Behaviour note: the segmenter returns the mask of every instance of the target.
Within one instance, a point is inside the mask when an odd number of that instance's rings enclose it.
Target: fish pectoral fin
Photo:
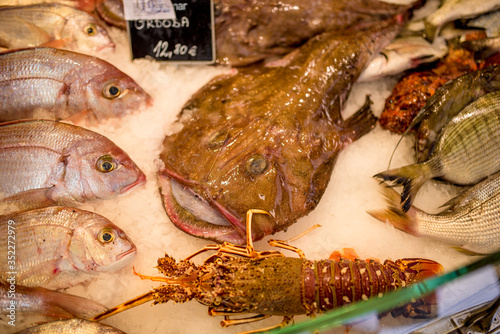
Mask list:
[[[60,48],[64,47],[71,41],[68,39],[55,39],[57,40],[53,40],[40,44],[39,47],[45,47]]]
[[[87,122],[97,121],[97,117],[93,111],[87,109],[80,112],[74,114],[69,117],[65,118],[65,120],[77,125],[83,124]]]
[[[44,293],[45,298],[48,302],[47,312],[50,312],[54,314],[59,314],[63,315],[66,314],[70,317],[76,317],[86,319],[94,316],[108,310],[106,306],[92,300],[78,296],[66,293],[53,291],[40,288],[40,293]]]
[[[9,212],[12,212],[11,208],[15,211],[37,208],[46,207],[55,204],[55,201],[51,197],[49,191],[55,187],[50,187],[48,188],[35,189],[26,191],[1,199],[2,207],[5,205]]]
[[[344,121],[344,130],[353,141],[358,139],[370,131],[374,128],[378,119],[372,112],[371,108],[372,102],[369,95],[366,95],[365,102],[358,111],[350,117]]]
[[[458,246],[454,246],[450,247],[466,255],[472,256],[483,255],[483,254],[472,251],[466,248],[468,246],[462,246],[464,247]]]

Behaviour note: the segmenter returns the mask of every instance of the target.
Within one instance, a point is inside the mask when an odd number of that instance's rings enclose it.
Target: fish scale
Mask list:
[[[476,183],[497,171],[499,167],[494,162],[500,160],[500,120],[498,116],[500,103],[500,92],[490,93],[486,98],[480,98],[470,107],[468,107],[455,118],[450,121],[449,125],[445,128],[438,144],[436,150],[440,152],[442,166],[442,175],[449,181],[453,183],[467,185]],[[478,149],[482,151],[478,155]]]

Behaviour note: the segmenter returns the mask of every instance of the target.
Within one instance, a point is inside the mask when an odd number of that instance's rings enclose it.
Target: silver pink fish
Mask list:
[[[13,204],[18,208],[31,208],[56,204],[63,205],[76,205],[92,199],[104,199],[111,198],[145,182],[145,175],[124,151],[104,136],[78,126],[47,120],[26,120],[0,124],[0,203]]]
[[[62,119],[97,121],[117,117],[122,117],[152,103],[151,97],[131,78],[109,63],[98,58],[70,51],[51,48],[34,48],[14,51],[0,54],[0,121],[6,121],[30,118]]]
[[[101,272],[111,272],[122,268],[128,264],[136,257],[136,246],[122,230],[106,218],[95,213],[74,208],[58,206],[11,213],[0,217],[0,281],[32,287],[41,287],[51,289],[62,289],[77,285],[93,279]]]

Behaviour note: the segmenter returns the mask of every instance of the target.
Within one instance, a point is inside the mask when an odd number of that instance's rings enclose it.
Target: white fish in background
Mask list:
[[[87,12],[68,6],[55,3],[21,6],[10,6],[0,7],[0,46],[9,49],[43,46],[50,46],[83,52],[100,51],[107,48],[114,48],[114,44],[104,26],[100,24],[98,20]]]
[[[399,229],[416,236],[424,236],[443,241],[457,247],[479,254],[487,254],[497,252],[500,248],[500,173],[497,173],[461,194],[447,203],[450,207],[439,214],[429,214],[412,206],[406,214],[401,208],[399,194],[391,188],[384,187],[383,190],[389,206],[387,210],[369,211],[369,214],[383,222],[387,222]]]
[[[441,29],[446,23],[459,19],[473,17],[500,8],[500,0],[444,0],[440,8],[425,19],[426,39],[433,40],[438,35]]]
[[[465,26],[472,28],[481,28],[485,30],[487,37],[483,39],[465,41],[461,43],[462,46],[473,51],[481,58],[486,58],[495,53],[500,52],[500,10],[499,10],[483,15],[482,15],[467,22]]]
[[[9,279],[14,278],[16,284],[32,287],[36,286],[52,289],[62,289],[83,283],[96,277],[99,272],[108,272],[118,270],[130,263],[136,256],[136,246],[123,231],[106,218],[95,213],[74,208],[62,207],[49,207],[45,208],[13,213],[0,216],[0,280],[9,283]],[[15,239],[15,250],[9,247]]]
[[[416,36],[406,36],[397,38],[376,56],[371,61],[367,66],[357,81],[364,82],[377,80],[387,76],[399,74],[409,69],[415,68],[421,64],[434,61],[444,56],[447,52],[447,48],[443,40],[437,40],[432,44],[422,37]]]
[[[64,320],[47,323],[32,327],[17,333],[18,334],[69,334],[67,333],[76,334],[126,334],[122,331],[107,325],[96,322],[80,319],[71,319],[69,320]]]

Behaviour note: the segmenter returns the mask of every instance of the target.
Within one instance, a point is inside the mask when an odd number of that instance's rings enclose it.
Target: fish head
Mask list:
[[[289,143],[286,147],[280,144],[285,139],[280,137],[285,131],[275,123],[265,129],[258,118],[249,120],[243,117],[224,128],[204,122],[198,123],[197,131],[192,131],[192,126],[185,126],[179,133],[166,137],[164,144],[165,149],[160,157],[163,163],[157,175],[163,196],[165,209],[171,220],[178,228],[192,235],[217,241],[244,244],[246,240],[246,212],[252,208],[267,211],[269,215],[259,214],[253,216],[251,223],[251,234],[253,241],[286,228],[311,209],[311,202],[307,200],[311,194],[308,178],[313,174],[307,156],[298,154],[302,146]],[[285,132],[293,138],[293,128]]]
[[[72,180],[79,180],[78,184],[70,184],[69,186],[77,187],[81,193],[83,189],[84,197],[88,199],[94,198],[105,199],[111,198],[124,193],[133,188],[144,183],[146,179],[145,175],[126,153],[107,138],[98,136],[98,138],[94,138],[78,141],[69,153],[66,163],[66,179],[69,184]]]
[[[87,13],[75,10],[75,13],[67,17],[65,24],[61,33],[61,39],[68,41],[69,48],[73,49],[74,51],[93,52],[97,52],[106,49],[114,49],[115,45],[104,26],[97,21],[94,17]]]
[[[86,88],[87,100],[90,108],[97,119],[106,119],[112,117],[121,117],[152,105],[152,97],[147,93],[129,76],[115,68],[109,65],[104,72],[92,77],[92,81]]]
[[[69,251],[77,267],[89,271],[94,271],[101,272],[118,270],[130,263],[136,256],[137,250],[135,245],[125,232],[104,217],[87,211],[86,216],[82,216],[86,222],[76,229],[69,247]]]
[[[496,91],[500,90],[500,65],[493,65],[495,66],[490,66],[481,70],[479,76],[479,80],[481,81],[481,85],[491,92],[492,91]]]

